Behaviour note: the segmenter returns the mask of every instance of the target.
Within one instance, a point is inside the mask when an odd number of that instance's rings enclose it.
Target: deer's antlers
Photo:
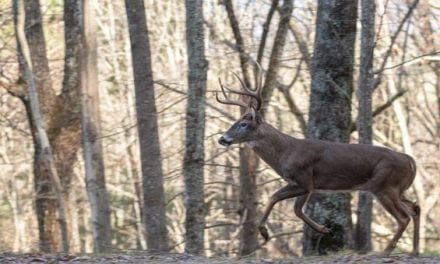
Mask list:
[[[241,85],[242,91],[235,90],[224,86],[219,77],[219,83],[224,99],[220,99],[216,91],[216,100],[223,104],[236,105],[241,106],[247,108],[252,106],[252,101],[249,103],[239,100],[234,100],[229,98],[226,93],[225,89],[232,94],[236,94],[250,97],[256,101],[255,109],[259,111],[262,105],[262,100],[261,96],[262,90],[263,74],[261,68],[259,64],[257,64],[259,69],[259,75],[258,73],[256,88],[254,89],[247,87],[243,80],[235,73],[233,73],[234,75],[239,81]]]

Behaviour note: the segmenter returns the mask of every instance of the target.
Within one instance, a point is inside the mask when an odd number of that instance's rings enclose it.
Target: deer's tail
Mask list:
[[[416,176],[417,172],[417,168],[415,160],[410,156],[408,155],[410,170],[410,175],[411,179],[408,184],[409,185],[404,187],[406,187],[405,190],[409,188],[413,182]]]

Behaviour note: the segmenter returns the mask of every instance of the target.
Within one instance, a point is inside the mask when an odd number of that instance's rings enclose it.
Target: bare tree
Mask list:
[[[185,252],[193,254],[203,254],[204,248],[204,237],[205,217],[206,211],[204,201],[204,192],[203,188],[204,182],[204,142],[205,120],[205,100],[208,64],[205,57],[203,18],[203,0],[185,0],[186,12],[186,33],[188,64],[188,92],[186,114],[186,127],[185,150],[183,168],[185,187],[185,198],[186,208],[185,227],[186,231],[185,238]]]
[[[25,33],[25,5],[23,0],[18,0],[15,2],[16,24],[16,34],[22,56],[21,57],[21,64],[23,68],[28,88],[28,96],[30,112],[30,118],[31,122],[34,126],[35,132],[34,143],[41,149],[41,155],[37,155],[36,162],[44,175],[50,179],[50,183],[53,187],[56,195],[56,199],[58,210],[58,214],[63,247],[62,250],[66,253],[69,249],[65,209],[65,204],[60,181],[57,172],[52,152],[52,150],[44,123],[43,115],[40,109],[40,104],[32,70],[32,61],[29,47]]]
[[[278,73],[282,60],[282,56],[285,44],[289,25],[290,18],[293,10],[293,0],[284,0],[281,8],[280,9],[280,18],[279,23],[275,37],[273,46],[271,52],[269,64],[262,92],[263,100],[263,112],[264,114],[264,109],[268,106],[274,90],[278,81]]]
[[[359,143],[364,144],[372,145],[372,139],[373,135],[372,126],[373,122],[372,99],[372,95],[374,88],[374,82],[373,65],[375,41],[375,17],[376,7],[374,1],[365,0],[361,0],[361,26],[362,24],[361,37],[360,64],[360,74],[358,84],[358,96],[359,106],[357,124],[359,136]],[[371,251],[372,247],[371,236],[372,208],[372,197],[370,193],[366,192],[359,192],[356,229],[355,238],[355,249],[363,253]]]
[[[81,61],[81,86],[82,90],[81,101],[81,117],[82,131],[83,151],[85,170],[85,181],[91,209],[91,220],[94,242],[95,252],[106,252],[111,250],[111,236],[110,207],[106,187],[101,136],[101,132],[99,102],[99,90],[97,66],[97,57],[96,28],[94,18],[94,1],[83,0],[82,4],[83,10],[82,46]]]
[[[76,156],[76,152],[79,146],[79,124],[75,120],[75,110],[78,114],[78,108],[73,105],[77,102],[78,88],[74,81],[64,82],[62,91],[57,97],[53,90],[42,25],[42,19],[39,1],[25,1],[25,29],[26,37],[29,43],[30,57],[35,78],[35,84],[39,97],[39,102],[48,137],[53,151],[56,168],[61,182],[66,200],[70,190],[69,185]],[[49,176],[39,164],[40,156],[43,155],[32,116],[30,102],[26,96],[26,91],[17,88],[14,92],[10,91],[10,95],[17,96],[24,104],[26,109],[34,143],[34,172],[35,180],[37,216],[39,229],[39,243],[41,251],[60,251],[59,231],[56,217],[57,203],[52,194],[54,190]],[[66,61],[65,78],[75,80],[77,75],[74,62]],[[20,45],[18,51],[22,71],[24,71],[23,60]],[[71,42],[66,44],[66,49],[70,51]],[[71,55],[75,53],[66,52],[66,60]],[[66,27],[66,32],[70,31],[69,23]],[[68,226],[71,221],[67,221]]]
[[[143,0],[126,0],[125,3],[129,28],[136,97],[136,108],[138,124],[138,132],[140,144],[140,149],[143,179],[144,205],[143,209],[146,233],[146,239],[148,248],[153,250],[168,251],[168,246],[166,220],[165,199],[160,147],[157,122],[157,112],[155,102],[155,97],[151,56],[147,24]]]
[[[318,5],[312,72],[312,83],[308,126],[307,127],[307,137],[317,139],[339,142],[348,142],[351,128],[351,102],[353,86],[354,45],[356,36],[357,1],[347,0],[333,0],[329,1],[319,0]],[[311,197],[306,212],[314,219],[332,229],[332,235],[319,236],[309,227],[305,226],[303,241],[303,252],[306,256],[317,251],[322,254],[327,250],[336,250],[342,248],[351,248],[353,244],[353,235],[350,204],[350,194],[344,193],[337,193],[333,194],[316,194]]]
[[[76,220],[75,218],[77,208],[76,204],[70,203],[72,190],[72,181],[74,174],[74,169],[77,159],[77,153],[81,145],[80,106],[80,70],[79,61],[80,57],[81,35],[80,22],[81,24],[81,13],[80,2],[75,0],[64,0],[64,35],[65,45],[64,72],[61,93],[56,96],[50,115],[48,127],[48,135],[53,151],[56,166],[61,182],[66,203],[66,212],[70,243],[70,250],[75,251],[80,250],[79,232],[78,226],[74,224]]]
[[[34,154],[33,167],[36,197],[35,200],[38,225],[39,235],[39,248],[44,252],[55,251],[59,242],[59,238],[56,226],[56,202],[53,198],[53,190],[49,176],[40,165],[39,162],[42,151],[41,147],[38,143],[38,137],[32,114],[30,102],[26,97],[27,91],[18,89],[20,90],[11,93],[20,98],[24,104],[27,112],[29,125],[34,143]],[[47,59],[45,41],[43,31],[41,14],[39,1],[24,1],[25,9],[25,29],[26,39],[29,44],[30,62],[32,65],[36,88],[40,96],[39,100],[41,111],[44,115],[49,114],[53,99],[52,82],[50,76],[50,71]],[[17,38],[18,43],[17,47],[21,73],[24,77],[25,73],[23,53],[19,42]],[[15,23],[17,23],[17,1],[14,1],[15,17]]]
[[[80,18],[79,3],[66,0],[64,5],[65,35],[65,57],[63,87],[58,95],[54,93],[45,45],[39,1],[25,1],[26,25],[25,31],[28,40],[36,86],[48,136],[53,152],[56,167],[61,183],[66,203],[66,215],[77,208],[69,206],[69,194],[71,190],[71,180],[73,176],[73,170],[77,156],[77,152],[80,146],[79,103],[79,47],[80,43],[79,22]],[[60,251],[60,243],[56,217],[56,201],[52,198],[53,189],[47,176],[37,162],[41,153],[40,145],[35,144],[34,160],[34,170],[36,191],[37,219],[38,218],[40,247],[42,251]],[[31,110],[29,102],[26,97],[26,91],[18,89],[14,91],[9,91],[11,95],[18,97],[23,102],[28,113],[28,118],[34,142],[37,142],[37,136],[31,116]],[[76,239],[74,250],[79,250],[78,231],[73,225],[72,217],[66,217],[70,239]],[[24,71],[24,65],[20,59],[21,67]],[[19,57],[23,56],[19,47]]]
[[[247,255],[253,253],[258,247],[258,232],[256,219],[257,217],[257,197],[256,174],[258,163],[258,158],[251,149],[245,147],[240,149],[240,207],[239,212],[242,218],[243,225],[240,242],[240,255]],[[263,89],[263,108],[267,107],[277,82],[277,74],[281,63],[281,58],[285,44],[290,17],[293,9],[293,1],[289,0],[285,0],[280,10],[281,17],[279,22],[270,57],[267,74]],[[247,87],[251,87],[251,83],[248,71],[249,61],[249,56],[246,51],[244,42],[231,0],[226,0],[224,3],[235,40],[235,48],[238,52],[242,75],[243,75],[243,82]],[[257,58],[255,65],[257,70],[254,71],[255,77],[255,83],[259,82],[257,77],[260,70],[257,65],[262,63],[264,49],[266,44],[269,26],[275,10],[278,6],[278,1],[274,0],[269,10],[265,24],[263,26],[263,34],[259,46]],[[242,114],[245,109],[241,108]]]
[[[256,173],[258,165],[258,157],[247,147],[239,149],[240,159],[240,181],[239,198],[240,206],[238,213],[241,219],[242,227],[240,231],[240,236],[239,255],[246,255],[250,254],[256,250],[258,246],[258,232],[256,219],[257,215],[257,198]],[[248,68],[249,68],[249,58],[246,52],[243,37],[240,31],[239,23],[235,14],[233,5],[231,0],[223,1],[228,15],[229,22],[235,39],[235,48],[238,52],[243,81],[248,88],[251,84]]]

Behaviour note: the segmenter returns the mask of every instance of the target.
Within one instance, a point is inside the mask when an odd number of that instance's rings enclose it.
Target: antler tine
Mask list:
[[[251,94],[255,94],[255,91],[257,90],[254,90],[248,87],[240,77],[234,72],[232,72],[232,73],[239,81],[243,90],[248,93]]]
[[[225,99],[229,99],[224,89],[224,87],[222,83],[220,78],[218,79],[219,83],[222,93],[225,98]]]
[[[242,95],[247,96],[254,98],[258,102],[260,102],[260,100],[256,93],[249,89],[245,90],[244,92],[232,89],[222,84],[220,78],[219,80],[220,84],[225,98],[226,98],[229,100],[228,96],[226,95],[224,89],[227,89],[230,93]],[[239,80],[244,88],[245,87],[246,87],[245,85],[239,77],[234,73],[233,73]],[[241,103],[246,104],[246,103],[241,101]],[[246,105],[247,108],[250,105]]]
[[[219,98],[218,93],[217,91],[216,94],[216,100],[221,103],[223,104],[232,105],[236,105],[244,107],[248,107],[248,105],[244,102],[237,100],[231,100],[227,95],[224,89],[225,89],[225,88],[222,83],[220,77],[219,79],[219,83],[221,90],[222,93],[225,99],[225,100]],[[226,89],[227,89],[232,92],[235,93],[241,94],[240,92],[234,91],[226,87]]]
[[[243,95],[252,97],[253,98],[257,101],[257,105],[258,104],[256,109],[259,110],[262,103],[261,96],[259,93],[258,87],[257,86],[254,90],[248,87],[244,82],[237,74],[233,72],[234,76],[238,79],[242,87],[245,92],[235,91],[230,91],[232,92]]]
[[[257,61],[256,64],[259,70],[258,77],[257,89],[256,87],[257,91],[258,89],[258,95],[261,97],[263,82],[263,71],[261,66]]]

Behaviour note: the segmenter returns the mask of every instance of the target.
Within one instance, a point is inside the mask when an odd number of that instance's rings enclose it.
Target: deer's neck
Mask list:
[[[255,151],[257,155],[261,158],[279,174],[282,175],[282,168],[281,168],[283,157],[287,151],[292,149],[286,146],[294,144],[295,139],[281,132],[270,125],[265,123],[260,125],[258,139],[254,141],[248,142],[248,146],[249,146]]]

